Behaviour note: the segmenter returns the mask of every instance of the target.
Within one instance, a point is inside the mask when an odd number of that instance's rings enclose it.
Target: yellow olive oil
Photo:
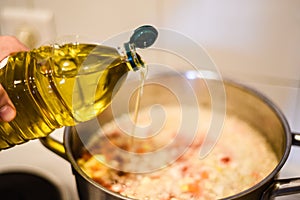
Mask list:
[[[147,68],[145,71],[141,70],[140,73],[140,84],[137,91],[137,95],[135,101],[135,105],[133,115],[133,121],[132,134],[131,132],[129,147],[131,147],[130,151],[135,152],[136,152],[135,146],[136,147],[135,143],[136,133],[136,128],[138,125],[138,119],[140,111],[140,106],[143,94],[143,92],[146,76]]]
[[[15,106],[17,111],[17,116],[12,122],[1,122],[0,129],[0,149],[8,148],[17,144],[23,143],[29,140],[46,136],[54,130],[63,126],[71,126],[77,123],[91,119],[104,110],[110,103],[115,90],[120,86],[128,71],[132,70],[132,65],[127,61],[126,56],[121,56],[117,49],[101,45],[89,44],[72,43],[59,46],[44,46],[29,52],[20,52],[10,56],[7,64],[4,68],[0,69],[0,82],[4,87]],[[138,67],[143,66],[143,63],[138,56]]]

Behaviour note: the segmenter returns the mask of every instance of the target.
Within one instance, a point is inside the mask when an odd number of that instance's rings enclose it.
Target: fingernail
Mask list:
[[[6,105],[0,108],[0,117],[3,121],[8,122],[12,121],[15,117],[16,113],[14,109],[10,106],[8,105]]]

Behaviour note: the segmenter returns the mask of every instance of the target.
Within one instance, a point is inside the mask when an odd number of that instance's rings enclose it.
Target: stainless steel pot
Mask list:
[[[176,87],[181,95],[189,97],[190,93],[190,86],[195,92],[198,103],[212,108],[212,97],[216,99],[220,98],[220,105],[214,105],[214,108],[226,108],[226,113],[231,113],[236,115],[258,129],[268,141],[271,145],[279,161],[275,169],[263,180],[254,186],[242,192],[225,199],[243,199],[247,200],[260,199],[271,199],[277,196],[288,195],[300,192],[300,178],[278,179],[278,174],[285,163],[289,155],[292,145],[300,146],[300,134],[292,133],[285,117],[273,103],[263,95],[252,89],[237,83],[230,81],[219,80],[209,77],[200,77],[196,71],[192,76],[186,74],[180,75],[164,75],[154,76],[147,79],[148,82],[162,82]],[[49,149],[71,163],[74,175],[76,179],[78,192],[81,200],[110,199],[129,199],[110,191],[98,184],[87,176],[80,168],[75,161],[80,157],[81,151],[86,147],[82,144],[92,138],[98,126],[94,124],[99,122],[104,123],[112,119],[111,107],[109,107],[96,119],[80,124],[75,127],[66,127],[64,133],[64,142],[62,143],[49,136],[40,140]],[[155,87],[152,90],[150,85],[143,97],[142,107],[158,101],[161,105],[172,103],[170,93],[166,92]],[[184,85],[178,80],[184,77],[189,84]],[[226,97],[226,101],[221,97],[222,89],[224,89]],[[84,135],[78,136],[78,132],[84,132]],[[226,107],[219,106],[223,103]],[[123,87],[126,92],[126,86]],[[218,100],[213,103],[218,103]]]

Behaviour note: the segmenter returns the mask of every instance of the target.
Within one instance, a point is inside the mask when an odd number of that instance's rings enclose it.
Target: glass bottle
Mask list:
[[[141,58],[135,51],[136,48],[145,48],[153,44],[158,35],[156,29],[151,26],[146,25],[135,30],[129,41],[124,44],[125,51],[121,52],[118,49],[106,46],[94,44],[76,43],[68,43],[60,45],[43,46],[28,52],[20,52],[12,55],[8,58],[5,66],[0,69],[0,81],[16,108],[17,112],[16,118],[10,122],[2,122],[0,125],[0,149],[5,149],[30,140],[47,136],[56,129],[65,126],[71,126],[77,123],[91,119],[103,111],[110,103],[116,90],[121,86],[122,82],[126,77],[127,72],[138,70],[145,65]]]

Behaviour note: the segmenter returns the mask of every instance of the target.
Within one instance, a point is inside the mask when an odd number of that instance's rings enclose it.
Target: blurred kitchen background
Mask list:
[[[300,131],[300,0],[228,0],[224,1],[216,0],[129,0],[125,1],[115,0],[104,1],[100,0],[50,0],[0,0],[0,35],[15,35],[32,47],[38,46],[47,41],[56,37],[67,35],[76,35],[85,36],[100,41],[105,40],[121,32],[131,30],[143,24],[151,24],[157,27],[170,29],[179,32],[192,39],[204,47],[213,60],[224,77],[227,77],[256,88],[272,99],[282,110],[286,116],[293,131]],[[41,147],[38,141],[34,141],[0,153],[0,165],[3,170],[25,165],[29,168],[33,168],[50,177],[68,193],[70,199],[76,199],[76,190],[69,163]],[[298,148],[294,148],[282,176],[300,176],[296,169],[300,164],[300,152]],[[56,134],[61,135],[61,130]]]

